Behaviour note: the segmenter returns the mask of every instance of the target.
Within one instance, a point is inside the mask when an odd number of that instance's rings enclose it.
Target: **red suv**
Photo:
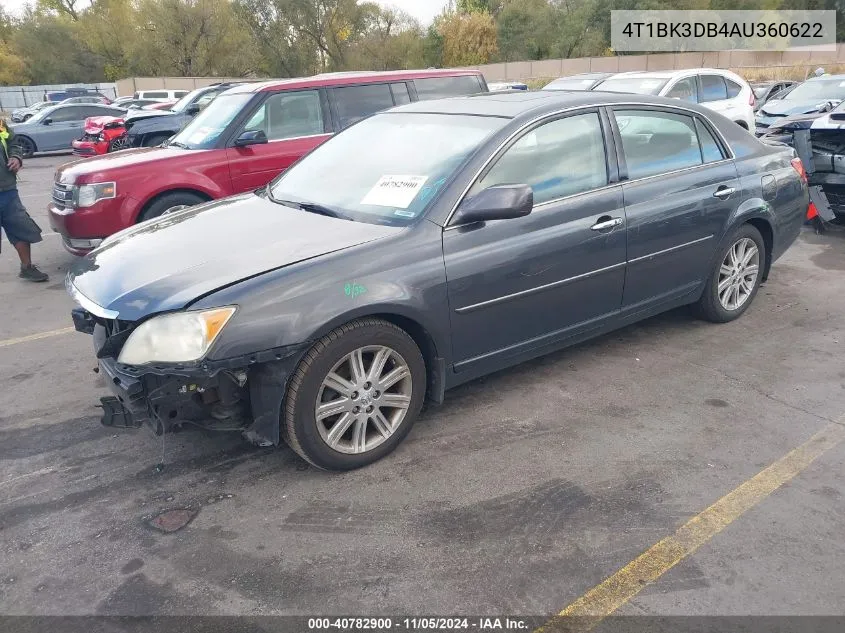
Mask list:
[[[225,91],[163,146],[133,149],[65,164],[57,169],[49,211],[51,226],[62,235],[65,249],[80,256],[99,245],[103,238],[134,224],[183,207],[260,188],[310,150],[345,127],[377,111],[413,101],[487,92],[486,82],[480,72],[471,70],[431,70],[415,71],[335,73],[256,84],[244,84]],[[374,148],[361,147],[362,155]]]

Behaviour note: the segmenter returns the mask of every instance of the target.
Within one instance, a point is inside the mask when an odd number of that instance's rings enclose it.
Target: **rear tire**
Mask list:
[[[294,451],[314,466],[328,470],[350,470],[370,464],[391,453],[407,435],[418,416],[424,400],[426,387],[426,366],[419,348],[405,331],[391,323],[375,318],[363,318],[348,323],[334,330],[315,343],[305,355],[291,378],[287,391],[281,424],[285,440]]]
[[[201,196],[188,192],[174,192],[164,195],[148,206],[140,215],[138,221],[141,222],[178,210],[185,207],[196,205],[208,201]]]
[[[766,260],[766,247],[760,232],[751,224],[744,224],[736,229],[723,243],[701,297],[695,307],[696,311],[701,318],[716,323],[725,323],[739,318],[748,308],[755,298],[761,284]]]

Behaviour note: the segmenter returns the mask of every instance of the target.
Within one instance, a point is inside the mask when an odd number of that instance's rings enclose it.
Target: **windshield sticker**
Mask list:
[[[418,194],[428,177],[412,175],[383,175],[361,201],[361,205],[370,205],[392,207],[406,209]]]
[[[367,289],[362,285],[353,282],[351,283],[346,283],[344,287],[344,293],[347,297],[354,298],[366,293]]]
[[[415,213],[411,211],[399,210],[394,210],[394,215],[402,217],[411,218],[415,217]]]

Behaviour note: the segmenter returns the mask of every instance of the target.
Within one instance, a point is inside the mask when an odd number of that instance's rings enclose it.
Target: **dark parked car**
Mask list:
[[[175,134],[198,113],[224,91],[243,82],[232,83],[220,83],[194,90],[181,98],[167,109],[131,109],[126,119],[126,125],[128,133],[129,147],[153,147],[159,145]]]
[[[755,96],[755,102],[754,109],[756,113],[767,101],[783,98],[791,89],[798,85],[798,82],[786,80],[774,81],[752,82],[749,83]]]
[[[694,304],[702,317],[718,323],[736,319],[748,308],[771,267],[798,235],[809,205],[802,167],[791,148],[765,145],[729,120],[704,108],[664,98],[594,93],[513,92],[406,104],[359,121],[315,149],[261,190],[181,210],[117,233],[75,265],[68,277],[68,289],[82,306],[73,312],[77,330],[91,333],[102,374],[117,399],[104,399],[105,424],[141,425],[146,419],[159,433],[187,423],[214,429],[241,430],[257,441],[288,444],[311,463],[330,470],[360,467],[386,455],[407,435],[425,399],[441,402],[447,388],[681,305]]]

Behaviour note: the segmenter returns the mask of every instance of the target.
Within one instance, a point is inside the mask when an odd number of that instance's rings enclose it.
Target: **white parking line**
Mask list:
[[[67,334],[75,331],[75,327],[69,327],[53,330],[5,340],[0,340],[0,348],[18,344]]]

